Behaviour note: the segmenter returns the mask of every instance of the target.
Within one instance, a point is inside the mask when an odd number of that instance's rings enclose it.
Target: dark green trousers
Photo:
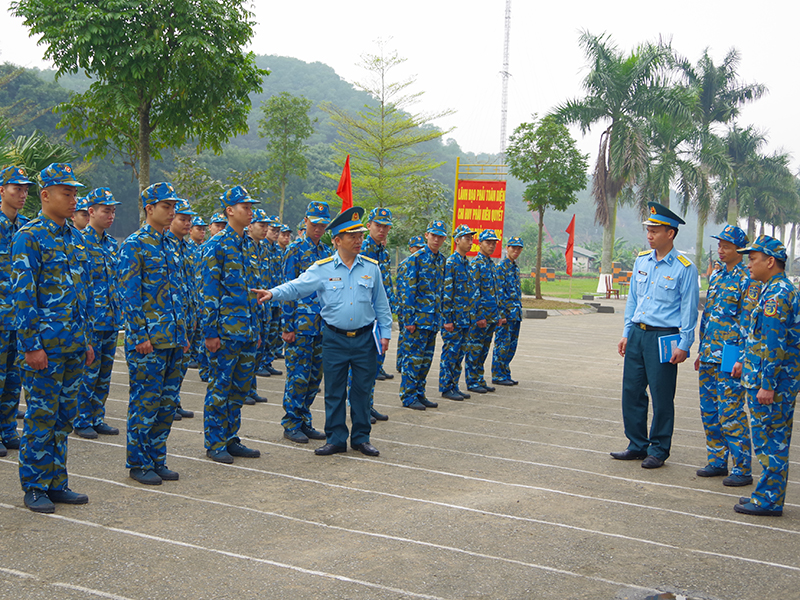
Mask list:
[[[625,434],[629,441],[628,450],[645,452],[665,461],[669,457],[674,424],[674,398],[676,387],[677,365],[660,362],[659,347],[659,337],[679,332],[659,331],[645,331],[634,325],[628,337],[624,363],[622,402],[622,409]],[[647,427],[649,400],[647,392],[648,387],[652,398],[653,416],[648,435]]]

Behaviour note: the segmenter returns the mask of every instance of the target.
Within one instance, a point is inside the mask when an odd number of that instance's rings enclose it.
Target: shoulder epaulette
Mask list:
[[[323,259],[318,260],[313,264],[320,265],[325,264],[333,260],[335,258],[332,256],[330,256]]]
[[[692,263],[689,259],[682,255],[678,255],[677,257],[680,262],[685,266],[683,267],[689,267]]]
[[[640,257],[648,255],[653,251],[651,250],[645,250],[638,253],[639,258]]]
[[[368,256],[361,254],[360,256],[364,259],[377,265],[379,264],[377,260]]]

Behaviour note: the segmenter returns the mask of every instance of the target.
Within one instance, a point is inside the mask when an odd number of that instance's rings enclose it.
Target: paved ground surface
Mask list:
[[[374,427],[372,440],[382,454],[374,460],[355,452],[322,458],[312,452],[321,442],[298,446],[282,439],[280,400],[284,378],[261,379],[260,390],[270,403],[244,408],[242,438],[265,455],[225,467],[204,457],[201,417],[176,422],[169,440],[169,464],[182,478],[151,489],[133,482],[125,471],[123,436],[90,441],[69,437],[70,486],[91,496],[88,506],[58,506],[55,516],[35,515],[23,507],[14,452],[0,462],[1,598],[253,599],[258,598],[446,598],[641,599],[665,592],[709,600],[800,598],[800,488],[794,475],[783,519],[746,518],[733,512],[739,493],[693,473],[706,462],[695,375],[689,363],[680,368],[673,455],[662,470],[646,471],[636,462],[613,461],[607,453],[625,448],[620,412],[621,360],[615,350],[621,331],[621,302],[613,301],[617,314],[589,314],[525,321],[513,372],[521,385],[460,403],[440,399],[440,409],[421,412],[400,408],[397,379],[377,383],[376,404],[391,419]],[[125,427],[127,380],[124,362],[117,362],[108,410],[110,424]],[[201,416],[204,386],[192,370],[184,386],[183,403]],[[429,380],[428,398],[438,398],[435,367]],[[321,429],[324,417],[320,397],[313,412]]]

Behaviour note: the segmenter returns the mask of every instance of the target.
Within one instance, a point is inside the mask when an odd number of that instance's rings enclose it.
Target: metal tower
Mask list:
[[[500,150],[503,160],[507,144],[507,118],[508,96],[508,80],[510,76],[509,69],[509,51],[510,35],[511,13],[511,0],[506,0],[505,16],[503,66],[501,73],[502,79],[501,119],[501,137]]]

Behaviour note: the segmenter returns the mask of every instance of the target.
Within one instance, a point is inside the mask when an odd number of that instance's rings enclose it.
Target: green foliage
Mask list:
[[[448,190],[436,180],[425,177],[414,177],[410,179],[408,199],[404,212],[405,216],[401,219],[393,218],[392,232],[386,246],[406,250],[408,238],[418,235],[423,235],[431,221],[439,219],[448,224],[452,210],[452,200]],[[442,250],[445,254],[449,254],[449,247],[446,243]]]
[[[291,175],[302,179],[306,177],[308,172],[308,160],[305,154],[307,147],[304,142],[313,134],[313,123],[308,114],[312,103],[303,96],[293,96],[287,92],[283,92],[262,103],[263,118],[259,122],[259,134],[266,139],[266,146],[269,163],[266,174],[267,187],[274,193],[280,194],[280,202],[279,217],[283,219],[286,187]]]

